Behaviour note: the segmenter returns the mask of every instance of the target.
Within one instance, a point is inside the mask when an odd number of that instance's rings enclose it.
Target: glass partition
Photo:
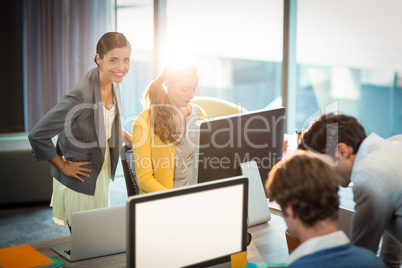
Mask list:
[[[211,0],[167,0],[166,10],[167,16],[167,38],[166,55],[167,59],[173,58],[178,54],[192,55],[199,64],[200,82],[197,95],[217,97],[239,104],[249,110],[261,109],[269,105],[274,106],[281,106],[281,76],[283,24],[283,0],[264,1],[260,0],[241,1],[221,0],[217,1]]]
[[[130,134],[136,117],[143,109],[141,103],[142,95],[147,85],[154,79],[153,60],[154,41],[153,0],[117,0],[117,31],[122,32],[130,41],[132,48],[131,68],[129,73],[121,85],[122,103],[122,116],[123,126]]]
[[[366,129],[367,133],[375,132],[385,138],[402,132],[402,36],[398,34],[402,18],[398,15],[402,9],[402,2],[389,0],[379,2],[372,0],[339,1],[299,0],[297,10],[297,46],[296,50],[297,70],[297,114],[293,116],[299,129],[307,127],[311,120],[324,111],[339,111],[356,117]]]

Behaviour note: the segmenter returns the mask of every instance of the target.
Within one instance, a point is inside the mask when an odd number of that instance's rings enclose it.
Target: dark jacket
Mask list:
[[[63,97],[62,101],[49,111],[45,115],[34,127],[30,132],[28,136],[36,160],[52,160],[56,155],[63,156],[68,160],[73,162],[88,161],[92,163],[87,167],[93,171],[89,173],[89,177],[83,177],[84,183],[63,174],[53,166],[51,166],[51,175],[67,187],[78,192],[90,195],[93,195],[95,191],[96,181],[102,167],[104,160],[106,146],[105,139],[105,130],[102,99],[98,70],[98,68],[95,68],[90,71],[74,86],[70,92]],[[120,92],[118,84],[113,83],[113,89],[116,103],[117,117],[115,118],[109,143],[111,162],[111,168],[112,180],[114,177],[119,156],[119,150],[122,144],[122,134],[120,118]],[[58,134],[56,148],[51,139]]]

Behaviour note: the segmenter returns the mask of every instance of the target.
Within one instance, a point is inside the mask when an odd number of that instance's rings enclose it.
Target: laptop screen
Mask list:
[[[235,177],[227,179],[154,193],[131,197],[128,200],[127,210],[128,230],[127,263],[128,267],[204,267],[231,261],[229,256],[246,250],[246,244],[248,179],[244,177]]]
[[[126,251],[126,205],[121,205],[117,206],[109,207],[76,212],[72,213],[72,226],[71,243],[58,245],[51,247],[51,249],[70,261],[76,261],[124,252]]]

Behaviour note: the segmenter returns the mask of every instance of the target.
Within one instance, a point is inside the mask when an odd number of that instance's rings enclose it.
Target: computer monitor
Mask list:
[[[263,185],[267,178],[268,173],[275,164],[282,158],[285,123],[285,108],[280,108],[267,110],[267,109],[203,120],[199,124],[199,129],[194,130],[195,134],[195,148],[194,157],[193,184],[235,176],[240,176],[242,172],[240,164],[254,160],[257,164]]]
[[[230,267],[230,255],[246,251],[248,180],[243,176],[212,182],[130,197],[127,202],[127,267],[210,267],[216,265],[229,265],[224,267]]]

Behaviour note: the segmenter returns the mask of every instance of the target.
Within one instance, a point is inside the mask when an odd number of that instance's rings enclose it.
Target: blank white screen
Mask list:
[[[242,244],[243,190],[243,185],[236,185],[221,188],[140,203],[136,205],[135,226],[135,236],[136,250],[135,257],[136,267],[179,267],[193,264],[235,253],[240,252]]]

